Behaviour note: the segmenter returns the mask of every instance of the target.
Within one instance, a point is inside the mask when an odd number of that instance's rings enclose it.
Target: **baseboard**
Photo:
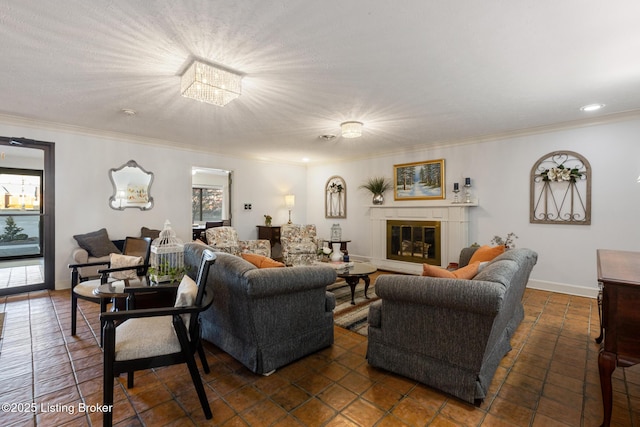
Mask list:
[[[538,280],[530,279],[527,285],[528,288],[547,291],[560,293],[591,298],[597,298],[599,290],[596,288],[580,286],[568,284]]]
[[[70,280],[66,279],[64,280],[56,280],[54,286],[55,286],[55,290],[59,290],[70,289],[71,287]]]

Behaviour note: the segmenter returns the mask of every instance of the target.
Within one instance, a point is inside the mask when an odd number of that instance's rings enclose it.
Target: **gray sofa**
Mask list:
[[[210,271],[208,285],[214,287],[214,300],[212,306],[201,314],[202,337],[233,357],[253,372],[260,374],[266,374],[293,361],[333,344],[333,312],[336,297],[325,289],[337,279],[335,270],[327,266],[307,266],[259,269],[240,257],[224,253],[216,253],[217,259]],[[185,261],[188,265],[197,261],[204,246],[195,244],[185,244]]]
[[[370,305],[367,358],[369,364],[408,377],[474,404],[480,404],[485,397],[500,360],[511,350],[510,339],[524,316],[522,297],[532,269],[537,261],[537,253],[528,249],[510,249],[486,265],[472,280],[452,279],[402,275],[381,275],[376,282],[376,293],[382,299]],[[465,248],[461,253],[459,267],[466,266],[475,248]]]

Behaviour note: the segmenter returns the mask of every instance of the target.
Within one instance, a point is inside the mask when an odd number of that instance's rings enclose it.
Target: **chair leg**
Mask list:
[[[104,335],[104,329],[105,323],[101,318],[100,331],[100,346],[103,347]],[[100,301],[100,313],[102,313],[106,312],[107,306],[107,299],[105,298],[101,298]]]
[[[197,348],[198,352],[204,372],[208,374],[210,373],[210,370],[204,349],[202,345],[202,342],[200,341]]]
[[[186,358],[186,362],[192,378],[201,405],[206,419],[212,419],[212,413],[208,401],[204,387],[194,358],[192,354],[188,353]]]
[[[104,346],[103,381],[103,405],[105,405],[107,409],[103,415],[103,427],[111,427],[113,416],[113,404],[114,394],[113,390],[114,378],[114,372],[112,355],[114,354],[114,350],[115,344],[114,339],[114,332],[110,329],[114,329],[114,324],[110,322],[104,325],[107,332],[107,339]]]
[[[129,389],[134,387],[134,371],[128,371],[127,374],[127,388]]]
[[[76,335],[77,315],[77,299],[72,289],[71,296],[71,335],[74,336]]]
[[[173,321],[174,329],[177,335],[181,348],[184,359],[187,365],[201,405],[206,419],[210,419],[213,417],[202,381],[194,356],[193,347],[190,347],[187,336],[187,332],[180,316],[174,314]],[[199,350],[201,343],[197,346],[195,351],[201,352]]]

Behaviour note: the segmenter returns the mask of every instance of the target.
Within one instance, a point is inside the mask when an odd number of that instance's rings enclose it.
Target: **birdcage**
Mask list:
[[[182,241],[176,237],[175,233],[171,227],[170,223],[167,219],[163,229],[160,233],[159,237],[153,240],[151,247],[150,262],[150,280],[156,283],[180,281],[185,272],[184,263],[184,245]]]

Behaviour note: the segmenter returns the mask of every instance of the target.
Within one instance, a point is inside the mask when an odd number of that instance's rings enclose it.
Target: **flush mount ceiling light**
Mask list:
[[[604,107],[606,105],[597,103],[595,104],[591,104],[580,107],[581,112],[582,111],[589,112],[598,110]]]
[[[240,96],[242,75],[219,66],[205,63],[200,61],[195,60],[186,70],[182,76],[181,81],[181,92],[182,96],[204,102],[220,106],[224,106]]]
[[[347,138],[354,138],[361,137],[363,124],[362,122],[354,121],[349,121],[341,123],[341,127],[342,137]]]

